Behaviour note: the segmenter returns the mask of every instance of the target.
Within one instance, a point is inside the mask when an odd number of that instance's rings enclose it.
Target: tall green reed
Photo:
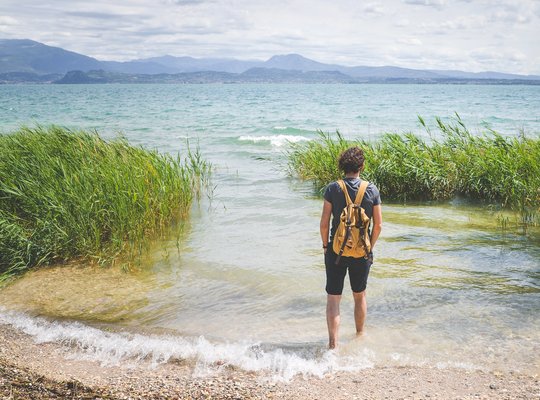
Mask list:
[[[341,176],[336,162],[341,152],[354,144],[364,149],[366,160],[363,176],[377,185],[386,198],[400,201],[413,200],[445,200],[461,196],[512,209],[519,212],[524,226],[539,223],[540,191],[540,139],[522,136],[516,137],[505,137],[491,130],[477,135],[471,133],[457,114],[452,121],[445,123],[440,118],[436,118],[439,134],[434,136],[420,116],[419,120],[430,136],[429,142],[412,133],[400,134],[387,132],[378,142],[369,142],[362,140],[345,140],[339,132],[334,135],[319,132],[318,140],[293,144],[288,151],[288,170],[291,175],[296,175],[303,179],[312,180],[318,189]]]
[[[194,151],[188,148],[188,154],[185,159],[130,145],[123,137],[107,142],[95,132],[69,130],[56,126],[44,127],[39,126],[32,128],[24,127],[13,133],[0,136],[0,278],[39,265],[79,258],[101,262],[111,260],[117,255],[140,250],[147,237],[159,236],[172,221],[186,217],[197,189],[210,172],[210,165],[203,160],[198,149]]]

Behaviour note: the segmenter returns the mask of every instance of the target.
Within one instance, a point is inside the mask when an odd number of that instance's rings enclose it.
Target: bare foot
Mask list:
[[[337,346],[336,342],[334,340],[330,340],[329,343],[328,348],[331,349],[331,350],[336,348]]]

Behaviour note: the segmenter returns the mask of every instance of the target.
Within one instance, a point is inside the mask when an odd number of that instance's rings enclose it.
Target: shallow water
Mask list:
[[[152,357],[156,363],[187,356],[207,366],[218,360],[250,370],[265,370],[286,378],[296,373],[320,374],[336,370],[365,368],[375,365],[425,365],[539,373],[540,248],[537,231],[527,237],[514,230],[500,231],[495,211],[458,201],[441,204],[384,204],[384,231],[375,251],[376,260],[368,283],[368,334],[362,338],[354,338],[350,289],[346,286],[342,308],[342,347],[337,353],[324,351],[326,341],[324,267],[317,227],[322,203],[309,185],[287,177],[284,169],[286,140],[312,140],[318,128],[330,131],[338,128],[347,136],[377,137],[383,130],[418,131],[415,114],[447,116],[456,110],[474,131],[482,120],[491,121],[493,128],[511,136],[522,126],[526,132],[540,132],[540,88],[530,86],[330,85],[253,85],[193,86],[157,85],[81,86],[0,86],[1,123],[6,131],[23,122],[55,123],[77,127],[95,127],[108,136],[121,129],[131,142],[172,152],[183,151],[186,137],[200,145],[202,153],[216,166],[210,191],[194,207],[180,237],[155,242],[139,267],[132,270],[68,267],[43,269],[32,272],[0,291],[0,322],[12,323],[43,341],[53,340],[70,343],[77,354],[107,362]]]

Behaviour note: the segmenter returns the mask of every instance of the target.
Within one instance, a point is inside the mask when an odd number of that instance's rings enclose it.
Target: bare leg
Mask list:
[[[326,312],[328,329],[329,339],[329,348],[333,349],[337,347],[338,337],[338,333],[340,321],[340,305],[341,295],[327,295],[327,305]]]
[[[364,330],[364,324],[367,313],[367,306],[366,295],[365,290],[361,292],[353,292],[354,302],[355,302],[354,313],[356,329],[357,334],[359,335],[363,334]]]

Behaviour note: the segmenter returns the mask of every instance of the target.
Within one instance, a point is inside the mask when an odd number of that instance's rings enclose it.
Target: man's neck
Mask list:
[[[353,172],[345,174],[345,178],[359,178],[359,172],[353,173],[355,172]]]

